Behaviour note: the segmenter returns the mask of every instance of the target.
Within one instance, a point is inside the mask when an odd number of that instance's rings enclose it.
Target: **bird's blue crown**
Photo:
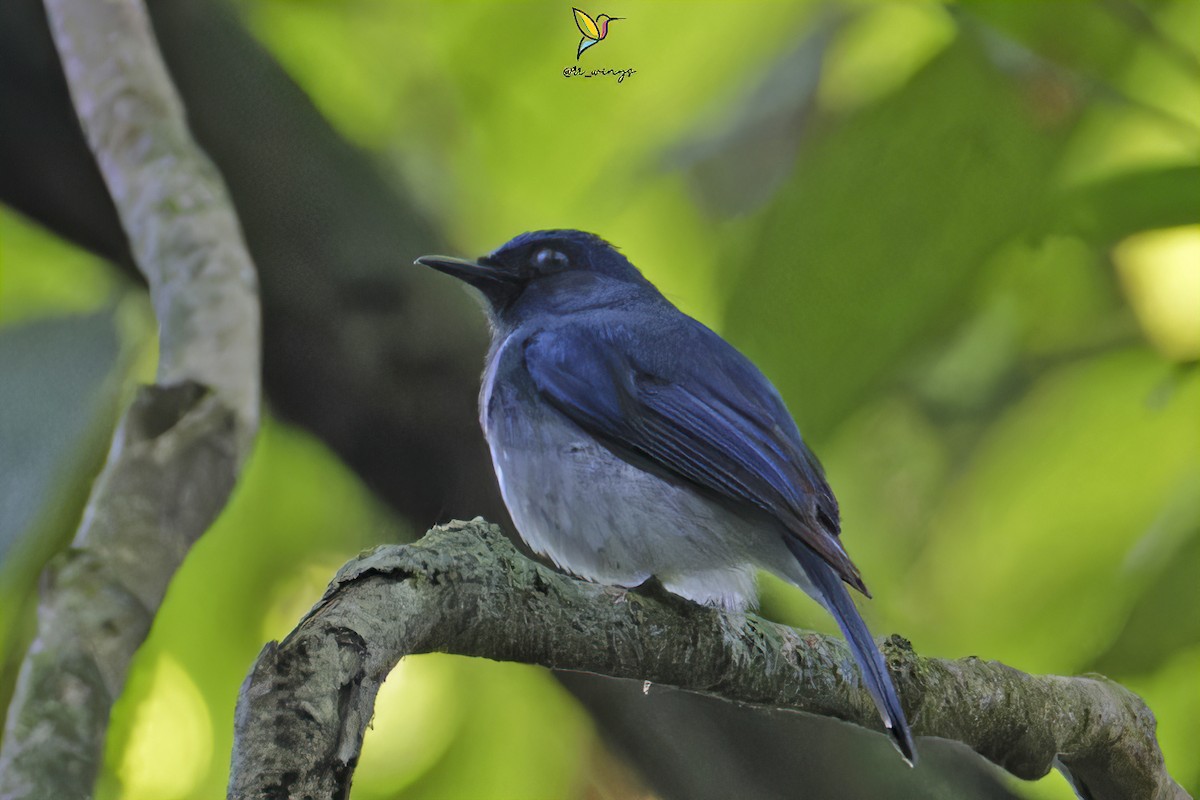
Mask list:
[[[573,229],[550,229],[522,233],[500,247],[487,256],[489,260],[502,263],[515,263],[528,260],[531,255],[542,249],[550,249],[563,253],[569,260],[573,269],[584,269],[619,279],[641,282],[645,280],[639,270],[613,245],[595,234]]]

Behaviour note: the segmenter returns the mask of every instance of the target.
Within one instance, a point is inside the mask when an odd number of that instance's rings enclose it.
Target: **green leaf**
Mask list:
[[[1178,383],[1164,400],[1159,397],[1170,368],[1145,350],[1130,350],[1096,357],[1049,373],[987,431],[933,516],[923,554],[904,578],[910,615],[925,632],[913,636],[919,647],[948,656],[979,654],[1034,672],[1072,673],[1095,661],[1110,645],[1137,598],[1154,578],[1154,570],[1139,568],[1139,553],[1169,546],[1162,558],[1171,558],[1178,538],[1159,535],[1164,513],[1193,478],[1200,459],[1200,379]]]
[[[113,423],[117,384],[112,376],[118,361],[119,344],[111,311],[96,314],[46,319],[0,328],[0,560],[0,645],[6,644],[10,624],[42,563],[74,529],[89,483],[102,458],[107,437]]]
[[[992,67],[973,38],[961,37],[901,90],[821,137],[802,153],[794,178],[766,219],[756,247],[747,255],[727,311],[727,331],[776,382],[808,435],[820,435],[857,405],[915,343],[959,316],[958,308],[984,259],[1004,241],[1036,220],[1047,173],[1061,149],[1067,129],[1048,132],[1039,126],[1008,79]]]
[[[63,498],[57,495],[62,474],[76,458],[79,440],[93,422],[97,404],[94,396],[112,369],[117,351],[117,342],[110,314],[50,319],[0,329],[0,412],[0,556],[2,562],[11,547]]]
[[[1045,233],[1065,233],[1081,236],[1101,247],[1107,247],[1129,235],[1140,231],[1191,224],[1200,219],[1200,165],[1187,165],[1158,168],[1123,174],[1065,191],[1052,205],[1057,211],[1047,222]]]

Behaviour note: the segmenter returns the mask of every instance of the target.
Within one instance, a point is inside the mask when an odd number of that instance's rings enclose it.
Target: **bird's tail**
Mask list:
[[[879,710],[888,732],[898,750],[911,766],[917,761],[911,732],[883,658],[841,578],[820,556],[799,541],[789,541],[788,545],[816,590],[820,593],[822,603],[833,616],[846,639],[862,674],[864,683]]]

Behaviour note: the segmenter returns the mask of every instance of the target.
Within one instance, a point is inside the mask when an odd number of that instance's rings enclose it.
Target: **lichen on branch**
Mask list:
[[[170,581],[188,551],[225,506],[257,430],[260,395],[260,317],[255,272],[226,189],[215,167],[192,139],[141,0],[45,0],[47,15],[77,115],[121,220],[140,272],[147,278],[160,332],[157,385],[142,388],[118,424],[103,471],[97,478],[72,545],[46,570],[38,611],[38,634],[23,663],[7,716],[0,759],[0,798],[89,798],[102,760],[111,706],[122,690],[132,657],[145,638]]]
[[[647,681],[739,702],[829,716],[872,729],[880,727],[875,707],[860,682],[850,651],[841,638],[796,630],[749,615],[739,618],[658,592],[630,592],[617,602],[609,589],[557,573],[522,556],[495,526],[479,520],[436,527],[414,545],[381,547],[344,565],[323,597],[284,641],[265,646],[239,694],[229,798],[346,796],[379,686],[400,658],[416,653],[446,652]],[[1133,693],[1101,677],[1036,676],[977,658],[949,660],[918,656],[906,641],[894,635],[882,647],[916,734],[957,740],[1021,778],[1036,779],[1058,766],[1092,800],[1185,798],[1187,794],[1169,777],[1157,742],[1153,715]]]

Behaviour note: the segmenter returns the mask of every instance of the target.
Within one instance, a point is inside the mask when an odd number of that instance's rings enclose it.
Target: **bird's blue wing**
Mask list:
[[[865,592],[860,574],[838,542],[838,509],[817,462],[805,446],[776,391],[744,357],[708,329],[689,319],[671,331],[673,342],[683,350],[657,360],[643,354],[664,352],[661,340],[656,347],[640,346],[638,334],[622,328],[553,330],[537,334],[524,345],[525,364],[537,388],[555,408],[614,450],[629,452],[721,496],[765,510],[780,521],[785,529],[822,557],[846,582]]]
[[[598,43],[598,39],[591,38],[585,35],[580,41],[577,52],[577,60],[579,59],[584,51],[590,47]]]

